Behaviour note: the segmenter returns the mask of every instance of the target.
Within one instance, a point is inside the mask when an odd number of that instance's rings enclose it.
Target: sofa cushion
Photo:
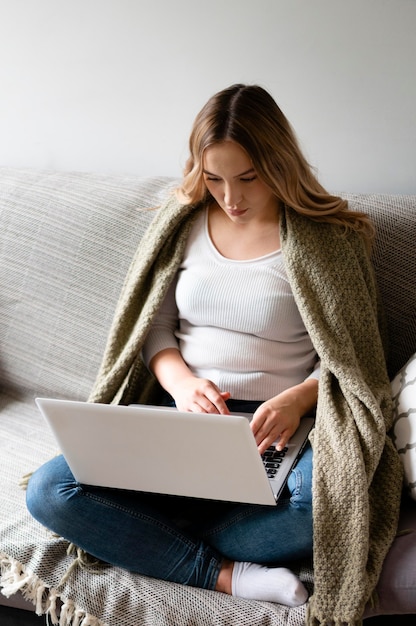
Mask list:
[[[406,496],[403,501],[398,533],[396,538],[385,560],[380,578],[373,598],[366,608],[365,617],[380,615],[416,614],[416,504]]]

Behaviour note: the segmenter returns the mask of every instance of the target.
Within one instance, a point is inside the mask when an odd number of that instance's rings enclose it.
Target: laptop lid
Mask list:
[[[37,405],[47,421],[72,472],[78,482],[91,485],[202,498],[270,505],[276,504],[277,491],[271,487],[246,416],[240,415],[220,415],[183,412],[164,407],[150,407],[142,405],[121,406],[54,399],[36,398]],[[307,438],[307,432],[295,446],[301,450]],[[296,463],[297,452],[289,470]],[[288,447],[294,447],[293,437]]]

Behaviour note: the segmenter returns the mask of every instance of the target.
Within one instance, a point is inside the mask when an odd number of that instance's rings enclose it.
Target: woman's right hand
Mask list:
[[[179,410],[194,412],[210,413],[229,414],[229,410],[225,401],[230,398],[230,392],[221,392],[213,382],[207,379],[203,379],[192,376],[177,381],[174,388],[169,391],[175,401],[176,405]]]
[[[168,348],[157,353],[150,362],[150,368],[162,386],[174,399],[178,409],[183,411],[209,413],[230,414],[226,402],[232,395],[228,392],[222,392],[212,381],[195,377],[184,361],[179,350],[174,348]]]

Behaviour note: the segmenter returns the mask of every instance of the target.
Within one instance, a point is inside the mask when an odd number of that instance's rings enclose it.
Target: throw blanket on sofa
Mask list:
[[[321,373],[316,425],[312,438],[314,453],[314,562],[315,590],[308,607],[307,620],[308,625],[329,624],[359,625],[364,607],[376,584],[384,558],[396,533],[402,483],[402,468],[397,454],[386,432],[392,426],[390,389],[378,323],[378,299],[372,270],[363,242],[355,233],[344,233],[337,227],[312,221],[287,208],[282,213],[281,228],[282,248],[289,278],[303,320],[321,360]],[[147,332],[179,265],[197,207],[181,205],[173,197],[157,214],[141,243],[133,260],[120,296],[100,371],[90,397],[93,402],[143,402],[149,400],[154,381],[140,360],[140,351]]]

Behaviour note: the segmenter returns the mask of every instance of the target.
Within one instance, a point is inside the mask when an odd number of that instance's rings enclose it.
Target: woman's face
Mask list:
[[[268,186],[259,178],[247,153],[239,144],[231,141],[225,141],[209,147],[205,150],[203,160],[203,174],[206,187],[219,206],[232,221],[244,223],[253,219],[275,219],[277,214],[278,202],[276,197]]]

